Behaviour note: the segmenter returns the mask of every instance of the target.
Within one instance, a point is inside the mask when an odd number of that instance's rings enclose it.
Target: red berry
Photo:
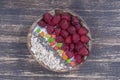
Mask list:
[[[52,23],[53,25],[57,25],[60,21],[60,15],[54,15],[52,21]]]
[[[69,51],[67,51],[66,54],[69,58],[72,58],[74,55],[74,53]]]
[[[54,30],[53,26],[48,25],[47,28],[47,32],[50,34],[52,34]]]
[[[61,49],[65,51],[69,51],[69,45],[65,44],[64,43]]]
[[[84,47],[84,44],[80,42],[79,42],[75,44],[75,50],[79,52],[82,47]]]
[[[66,20],[62,20],[60,23],[60,27],[65,30],[66,29],[69,27],[69,22]]]
[[[76,32],[76,30],[74,26],[70,26],[67,30],[70,34],[75,34]]]
[[[70,51],[74,50],[74,44],[70,44]]]
[[[60,34],[61,30],[60,28],[56,28],[54,31],[56,36],[58,36]]]
[[[76,24],[75,26],[76,30],[80,29],[81,25],[80,24]]]
[[[88,32],[88,30],[86,28],[82,27],[78,30],[78,34],[83,35],[87,34]]]
[[[80,42],[87,43],[89,41],[89,37],[85,35],[83,35],[84,36],[81,36],[80,40],[82,41]]]
[[[81,48],[80,53],[84,56],[88,56],[89,53],[87,48],[86,47],[82,47],[84,48]]]
[[[72,16],[72,24],[75,25],[79,23],[79,19],[75,16]]]
[[[46,23],[51,24],[51,21],[53,17],[52,16],[50,13],[46,13],[43,15],[43,19],[44,19]]]
[[[47,24],[42,20],[40,20],[37,24],[42,27],[45,27]]]
[[[72,36],[72,40],[75,44],[76,43],[80,40],[80,38],[78,34],[73,34]]]
[[[65,39],[65,43],[69,43],[67,44],[71,43],[71,36],[69,36]]]
[[[69,34],[66,30],[62,30],[61,33],[61,34],[65,39]]]
[[[54,39],[58,42],[64,42],[64,40],[62,36],[58,36]]]
[[[74,55],[76,63],[80,64],[82,61],[82,57],[78,54],[76,54]]]
[[[68,13],[63,13],[61,16],[61,18],[66,20],[69,21],[70,21],[71,17],[72,16]]]

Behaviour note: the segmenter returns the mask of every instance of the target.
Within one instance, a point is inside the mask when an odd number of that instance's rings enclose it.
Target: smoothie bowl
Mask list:
[[[47,69],[52,71],[59,72],[66,72],[72,70],[79,69],[80,65],[84,63],[89,55],[91,47],[91,36],[90,31],[83,19],[78,15],[69,10],[68,10],[54,9],[56,10],[52,10],[45,13],[39,17],[38,16],[38,20],[34,22],[32,26],[30,27],[27,38],[27,45],[29,50],[31,54],[38,63]]]

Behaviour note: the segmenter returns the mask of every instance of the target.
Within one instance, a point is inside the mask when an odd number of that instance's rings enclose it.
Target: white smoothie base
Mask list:
[[[71,69],[72,67],[63,60],[61,59],[63,58],[58,55],[60,53],[57,54],[53,52],[55,51],[45,49],[41,43],[39,41],[40,39],[38,38],[40,37],[32,34],[31,39],[31,50],[33,53],[33,55],[38,62],[42,63],[46,66],[50,68],[52,70],[59,71],[60,70]],[[45,29],[41,29],[41,31],[45,32],[46,33],[47,33]],[[48,43],[45,43],[45,45],[49,45],[51,47]],[[47,38],[44,38],[45,41],[47,41]],[[37,24],[36,27],[39,27]],[[54,56],[57,55],[59,56]]]

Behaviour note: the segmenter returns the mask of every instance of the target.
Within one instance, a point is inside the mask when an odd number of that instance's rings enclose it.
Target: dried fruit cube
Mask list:
[[[38,32],[39,34],[41,30],[38,26],[36,29],[37,34]]]
[[[44,33],[43,30],[40,34],[40,38],[41,36],[43,39],[44,35]]]
[[[59,55],[60,54],[64,53],[64,51],[62,50],[58,50]]]
[[[50,43],[50,46],[52,46],[56,44],[55,40],[54,42]]]
[[[58,50],[58,47],[56,46],[55,45],[54,50]]]
[[[48,34],[45,34],[46,39],[47,38],[50,38],[52,36]]]
[[[49,44],[50,43],[54,42],[54,38],[50,37],[48,40]]]
[[[66,63],[71,63],[71,61],[72,60],[68,59],[67,58]]]
[[[55,45],[59,48],[61,48],[63,44],[62,43],[58,43]]]
[[[77,64],[76,63],[75,61],[71,61],[70,63],[71,67],[73,67]]]
[[[63,60],[67,60],[68,58],[68,57],[65,52],[62,54],[62,58]]]

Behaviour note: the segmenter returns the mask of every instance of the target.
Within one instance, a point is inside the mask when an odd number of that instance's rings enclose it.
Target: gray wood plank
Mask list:
[[[120,27],[120,0],[66,0],[68,1],[60,0],[0,0],[0,80],[53,80],[57,80],[55,79],[62,80],[120,80]],[[29,52],[26,45],[26,38],[28,31],[29,28],[36,19],[42,14],[47,11],[55,8],[68,9],[69,9],[80,15],[86,22],[91,30],[92,38],[93,43],[92,50],[88,59],[85,64],[81,66],[79,70],[75,70],[70,72],[64,73],[57,73],[49,71],[44,68],[37,63],[32,57],[29,53]]]

